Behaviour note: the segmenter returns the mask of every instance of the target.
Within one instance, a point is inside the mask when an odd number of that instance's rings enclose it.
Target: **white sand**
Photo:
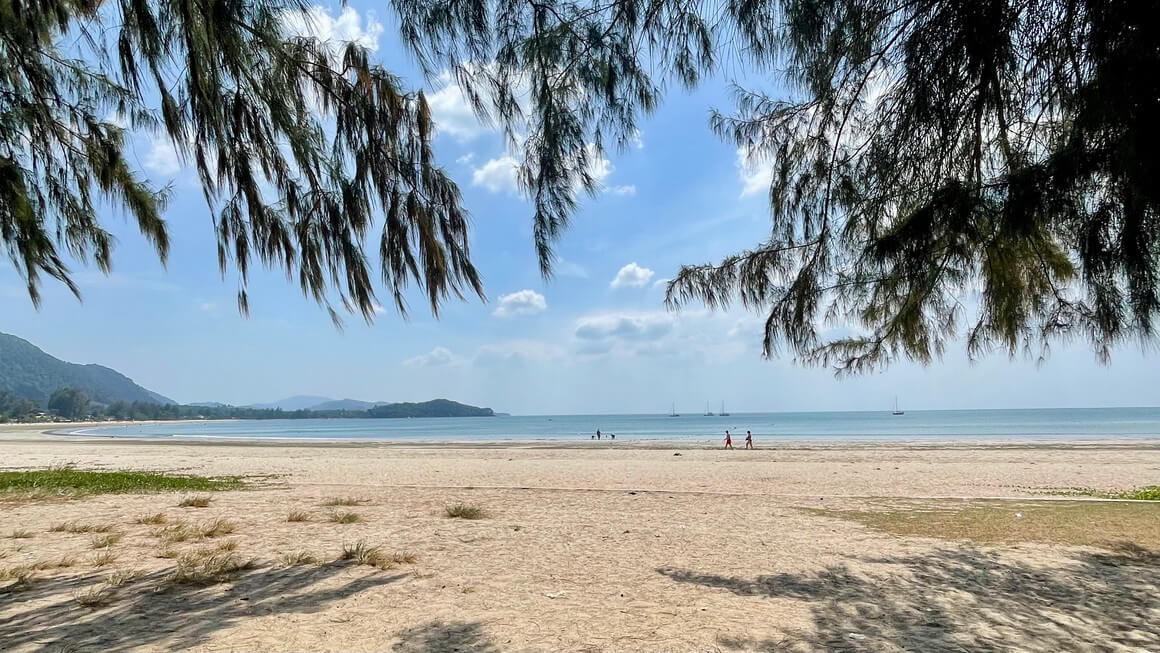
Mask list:
[[[858,506],[877,497],[1042,497],[1066,487],[1120,488],[1160,483],[1160,444],[1141,441],[1038,445],[923,444],[792,445],[749,452],[631,446],[620,442],[566,448],[503,446],[240,446],[78,440],[9,427],[0,436],[0,469],[34,467],[71,462],[83,467],[152,469],[210,474],[269,475],[258,489],[216,494],[208,509],[177,508],[174,495],[104,496],[72,501],[0,503],[0,537],[18,528],[33,531],[32,539],[0,539],[0,569],[79,554],[77,566],[40,572],[26,591],[0,593],[0,650],[169,650],[626,651],[789,650],[898,651],[1023,650],[1160,651],[1160,564],[1103,557],[1095,550],[1034,544],[994,547],[886,535],[803,508]],[[205,588],[169,588],[163,580],[175,562],[154,557],[159,547],[148,526],[132,524],[135,516],[158,511],[197,523],[220,517],[236,522],[238,553],[259,563],[233,583]],[[113,568],[142,570],[147,576],[119,591],[116,601],[95,611],[75,605],[73,593],[98,584],[108,570],[91,567],[90,535],[47,532],[50,525],[68,520],[114,523],[123,534]],[[285,551],[306,550],[329,560],[356,539],[419,555],[418,563],[387,571],[333,564],[279,570],[273,563]],[[325,498],[361,496],[363,524],[326,523]],[[446,519],[441,510],[459,500],[483,506],[492,516],[479,522]],[[317,520],[306,524],[284,521],[290,509],[309,510]],[[213,544],[203,542],[176,545],[186,551]]]

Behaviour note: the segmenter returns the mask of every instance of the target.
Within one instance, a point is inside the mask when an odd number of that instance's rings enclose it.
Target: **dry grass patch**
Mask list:
[[[218,518],[212,521],[202,524],[197,527],[197,535],[203,538],[212,538],[233,533],[236,529],[236,524],[227,520]]]
[[[401,564],[414,564],[418,558],[413,554],[405,552],[401,553],[386,553],[378,546],[370,546],[364,541],[360,540],[352,544],[344,544],[341,552],[337,560],[354,562],[354,564],[372,566],[384,570],[392,569]]]
[[[97,586],[84,590],[78,591],[73,594],[73,598],[76,603],[84,607],[93,608],[98,608],[107,605],[113,601],[116,595],[114,591],[107,587]]]
[[[29,585],[34,578],[36,569],[30,565],[21,565],[1,570],[0,571],[0,581],[14,581],[14,584],[25,586]]]
[[[449,518],[453,518],[471,520],[478,520],[487,518],[489,516],[487,512],[478,505],[459,503],[448,506],[444,509],[444,515]]]
[[[178,557],[176,569],[168,578],[169,582],[176,584],[210,585],[232,581],[240,572],[253,567],[253,560],[242,560],[235,553],[203,551],[183,554]]]
[[[155,553],[155,557],[163,559],[174,559],[179,556],[179,552],[177,550],[170,547],[165,547],[160,549]]]
[[[152,530],[151,535],[157,538],[164,544],[172,544],[184,542],[189,540],[196,535],[187,524],[183,522],[177,522]]]
[[[189,507],[204,508],[209,506],[212,500],[212,498],[206,495],[194,495],[192,496],[187,496],[182,498],[177,505],[179,507]]]
[[[893,506],[867,510],[808,510],[813,514],[850,520],[875,530],[895,535],[926,537],[987,543],[1041,542],[1083,546],[1114,547],[1126,544],[1148,550],[1160,550],[1160,504],[1086,501],[1069,502],[1055,501],[974,501],[970,502],[926,502],[910,507]]]
[[[116,562],[119,557],[113,553],[108,548],[95,554],[91,560],[91,564],[95,567],[101,567],[110,565]]]
[[[33,564],[31,568],[38,570],[46,570],[53,569],[68,568],[76,565],[77,561],[76,557],[72,555],[65,555],[58,559],[50,561],[39,561]]]
[[[341,497],[330,499],[320,504],[327,507],[345,507],[358,506],[363,504],[369,502],[369,499],[358,497]]]
[[[298,510],[293,510],[288,513],[286,521],[289,522],[307,522],[311,521],[310,515],[306,511]]]
[[[71,521],[54,524],[49,530],[51,532],[62,532],[76,534],[99,533],[106,533],[110,532],[114,529],[114,525],[109,523],[99,524],[89,524]]]
[[[237,541],[232,539],[224,541],[218,543],[214,548],[217,551],[225,552],[234,551],[237,549]]]
[[[152,514],[140,516],[134,520],[134,523],[144,525],[160,525],[166,523],[167,519],[165,514],[160,512]]]
[[[122,538],[122,533],[106,533],[106,534],[94,536],[90,541],[90,547],[94,549],[106,549],[118,543]]]
[[[139,578],[143,575],[141,571],[136,569],[120,569],[110,572],[104,579],[105,584],[112,587],[118,587],[129,583]]]
[[[329,515],[329,521],[340,524],[346,524],[359,523],[364,521],[362,517],[358,513],[352,512],[334,512]]]
[[[25,539],[32,538],[33,536],[32,532],[28,530],[24,529],[17,529],[10,532],[7,537],[10,539]]]
[[[283,567],[287,567],[318,564],[319,560],[316,556],[306,551],[297,551],[283,554],[279,559],[279,565]]]

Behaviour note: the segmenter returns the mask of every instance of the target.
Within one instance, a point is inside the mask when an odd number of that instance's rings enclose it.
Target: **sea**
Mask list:
[[[896,440],[900,441],[1019,440],[1160,439],[1160,407],[981,410],[916,410],[897,416],[888,411],[862,412],[815,412],[737,413],[726,415],[562,415],[447,418],[244,420],[126,424],[57,430],[58,434],[138,438],[227,439],[341,441],[464,442],[550,442],[590,440],[598,428],[606,439],[614,433],[616,442],[643,441],[720,441],[728,429],[739,444],[747,430],[752,432],[757,445],[764,441],[814,440],[831,441]]]

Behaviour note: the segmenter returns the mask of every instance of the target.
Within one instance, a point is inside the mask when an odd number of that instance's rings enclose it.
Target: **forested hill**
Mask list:
[[[366,410],[368,416],[374,418],[425,417],[488,417],[496,415],[491,408],[482,408],[463,404],[445,399],[436,399],[430,401],[415,403],[394,403],[375,406]]]
[[[157,404],[173,404],[173,400],[139,386],[127,377],[112,369],[94,364],[83,365],[66,362],[49,355],[31,343],[10,334],[0,333],[0,390],[33,400],[43,404],[56,389],[68,387],[81,390],[90,400],[103,404],[108,404],[119,401],[130,402],[136,401]]]

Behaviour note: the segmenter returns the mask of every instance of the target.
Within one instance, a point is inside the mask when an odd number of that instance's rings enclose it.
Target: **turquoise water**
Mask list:
[[[222,438],[423,441],[501,441],[586,440],[599,428],[604,434],[615,433],[618,441],[659,440],[717,440],[728,428],[739,442],[747,429],[753,432],[756,443],[771,439],[842,440],[883,439],[909,440],[1150,438],[1160,438],[1160,408],[1102,408],[1094,409],[1058,409],[909,411],[898,417],[887,412],[738,413],[729,416],[595,415],[526,416],[477,418],[264,420],[139,424],[82,428],[57,432],[92,435],[157,438]]]

